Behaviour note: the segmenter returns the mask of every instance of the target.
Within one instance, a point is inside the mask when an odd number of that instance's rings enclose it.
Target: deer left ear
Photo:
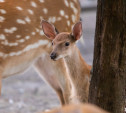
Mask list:
[[[81,21],[77,23],[76,23],[73,28],[72,33],[73,37],[74,35],[75,40],[79,40],[82,34],[82,22]]]
[[[55,38],[58,33],[58,30],[54,27],[55,26],[50,23],[44,20],[42,20],[42,23],[41,21],[43,31],[46,37],[52,40]]]

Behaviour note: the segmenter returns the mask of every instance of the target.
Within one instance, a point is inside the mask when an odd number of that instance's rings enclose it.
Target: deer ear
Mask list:
[[[52,40],[55,38],[58,33],[57,29],[53,26],[55,25],[53,25],[48,22],[44,20],[42,20],[42,23],[41,21],[43,31],[47,38],[51,39]]]
[[[72,33],[73,37],[74,35],[75,40],[79,40],[82,34],[82,22],[81,21],[77,23],[76,23],[73,28]]]

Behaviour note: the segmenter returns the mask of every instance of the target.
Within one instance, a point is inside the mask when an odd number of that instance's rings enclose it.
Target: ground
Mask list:
[[[43,81],[34,70],[32,67],[24,73],[20,75],[13,76],[3,80],[2,83],[2,95],[0,98],[0,113],[34,113],[46,110],[47,109],[54,108],[58,106],[60,106],[60,104],[57,96],[50,86]],[[84,44],[78,43],[78,45],[83,55],[85,60],[90,64],[92,64],[93,54],[94,37],[96,16],[96,12],[95,11],[91,11],[89,12],[84,12],[81,14],[83,25],[83,30]]]

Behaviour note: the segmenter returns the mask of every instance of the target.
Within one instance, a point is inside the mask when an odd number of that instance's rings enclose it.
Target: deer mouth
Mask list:
[[[51,53],[50,58],[55,61],[56,61],[64,57],[63,55],[59,55],[55,53]]]

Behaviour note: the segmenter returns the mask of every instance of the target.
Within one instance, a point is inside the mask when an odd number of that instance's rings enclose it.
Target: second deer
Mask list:
[[[80,38],[82,34],[82,23],[80,22],[76,23],[73,28],[71,33],[67,32],[58,33],[55,29],[55,27],[51,24],[44,20],[42,22],[42,26],[44,33],[48,38],[52,40],[53,49],[51,54],[50,57],[55,61],[60,59],[63,58],[63,59],[66,64],[67,70],[69,74],[68,75],[70,76],[67,76],[70,84],[71,89],[70,94],[69,101],[70,103],[74,103],[87,102],[88,98],[89,87],[90,75],[91,66],[87,64],[83,58],[82,57],[79,50],[76,45],[75,42],[80,39]]]

